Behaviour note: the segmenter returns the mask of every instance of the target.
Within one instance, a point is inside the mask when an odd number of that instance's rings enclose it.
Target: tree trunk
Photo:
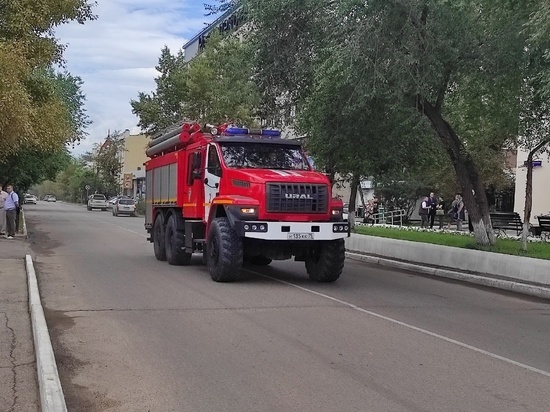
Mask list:
[[[527,159],[527,168],[525,200],[523,229],[522,234],[522,250],[527,252],[527,240],[529,232],[529,222],[531,217],[532,207],[532,181],[533,167],[532,163],[534,155],[550,142],[550,137],[548,137],[542,141],[529,152]]]
[[[360,178],[359,174],[354,174],[351,181],[350,188],[351,191],[350,196],[348,210],[348,220],[351,228],[355,227],[355,217],[356,205],[357,193],[360,182]]]
[[[479,245],[491,245],[495,243],[496,239],[492,227],[489,212],[487,197],[476,166],[471,156],[465,149],[457,134],[441,114],[427,99],[421,96],[417,96],[417,109],[429,119],[439,139],[450,158],[456,173],[462,192],[463,200],[473,227],[476,240]]]

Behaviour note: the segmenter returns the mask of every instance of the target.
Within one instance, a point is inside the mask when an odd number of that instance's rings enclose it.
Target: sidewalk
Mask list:
[[[9,240],[4,237],[0,237],[0,412],[32,412],[40,410],[36,365],[28,301],[27,276],[25,266],[25,255],[31,253],[29,244],[22,235],[17,235],[15,239]]]

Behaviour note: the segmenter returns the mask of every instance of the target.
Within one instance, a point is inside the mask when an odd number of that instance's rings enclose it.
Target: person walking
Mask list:
[[[428,227],[429,215],[430,206],[429,205],[429,197],[425,196],[419,208],[419,214],[421,218],[421,228],[426,228]]]
[[[0,183],[0,236],[5,236],[6,232],[6,214],[4,209],[4,205],[5,201],[8,196],[8,193],[3,190],[2,191],[2,186]]]
[[[429,198],[429,211],[430,229],[433,229],[436,213],[437,206],[438,202],[436,197],[434,193],[432,192],[431,191]]]
[[[17,194],[13,191],[13,185],[8,184],[6,188],[7,196],[4,202],[4,208],[6,216],[6,237],[9,239],[13,239],[15,236],[16,224],[17,210],[19,206],[19,198]]]

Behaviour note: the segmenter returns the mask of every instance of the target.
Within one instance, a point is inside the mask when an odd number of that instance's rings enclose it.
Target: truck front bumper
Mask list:
[[[266,240],[318,241],[342,239],[350,236],[349,222],[274,222],[270,221],[266,222],[258,221],[235,221],[235,229],[239,236],[243,237]]]

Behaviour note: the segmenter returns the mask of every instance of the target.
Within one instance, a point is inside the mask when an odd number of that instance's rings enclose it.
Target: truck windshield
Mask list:
[[[230,168],[276,169],[287,170],[309,170],[309,165],[302,152],[300,146],[262,143],[238,143],[229,142],[221,144],[221,149],[226,166]]]

